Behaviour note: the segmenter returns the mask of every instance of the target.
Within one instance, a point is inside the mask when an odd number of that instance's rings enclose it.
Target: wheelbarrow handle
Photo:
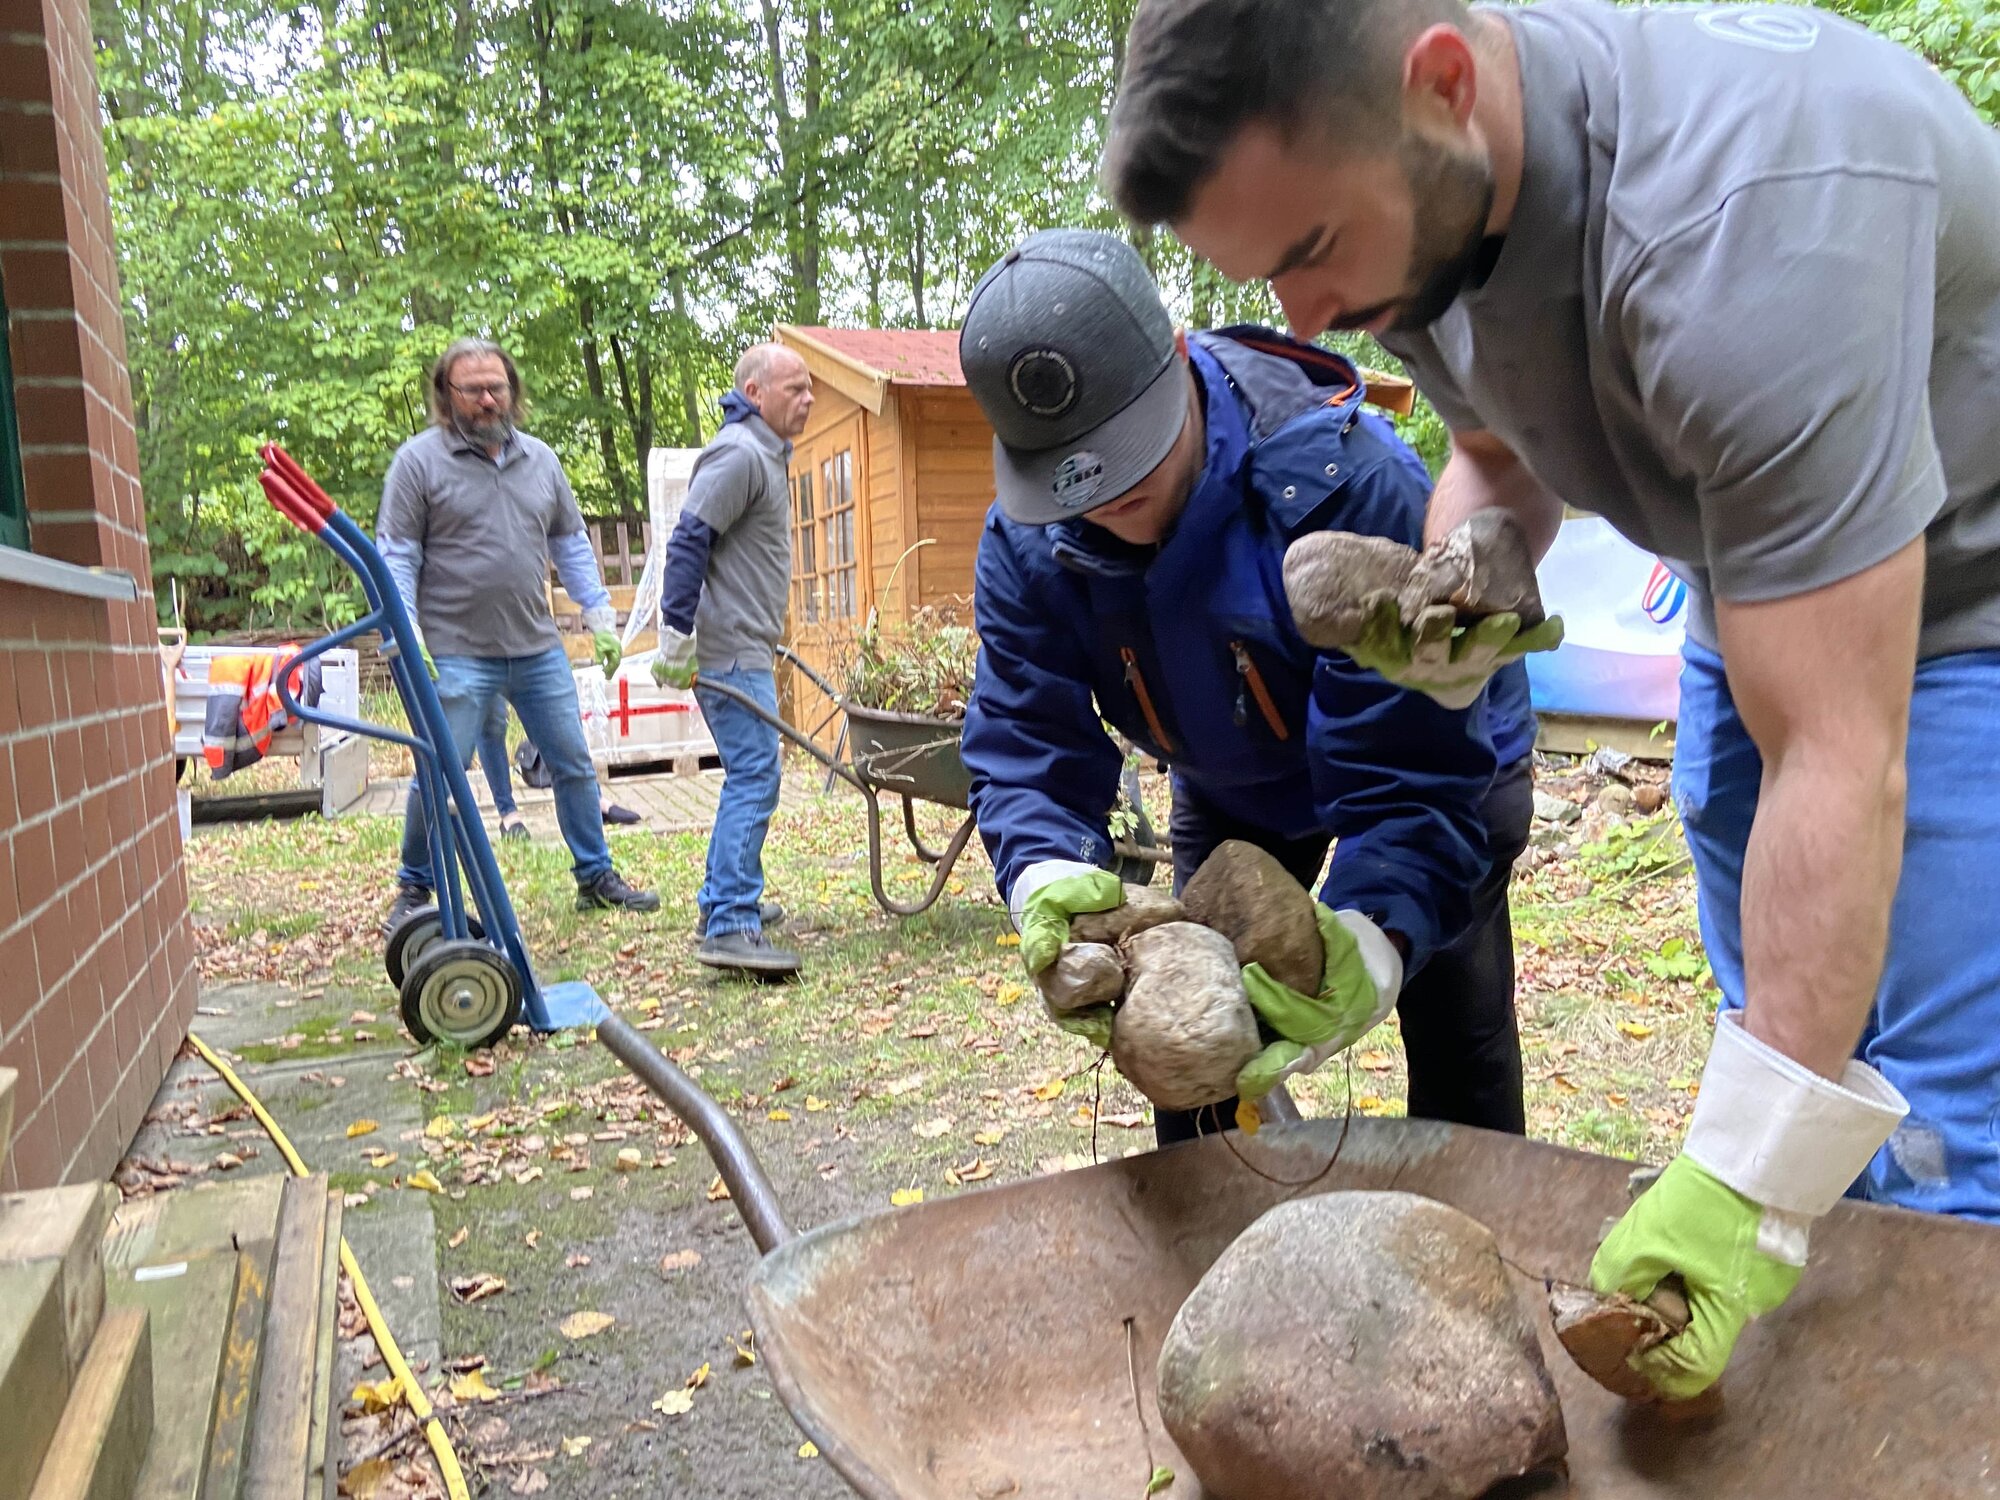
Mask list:
[[[769,1180],[751,1146],[733,1119],[693,1080],[628,1023],[614,1016],[599,1021],[595,1030],[600,1041],[701,1139],[761,1255],[794,1238]]]

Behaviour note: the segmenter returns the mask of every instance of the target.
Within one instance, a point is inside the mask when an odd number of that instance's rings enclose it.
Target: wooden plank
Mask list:
[[[334,1437],[339,1431],[340,1393],[334,1382],[338,1326],[339,1246],[341,1241],[343,1209],[340,1192],[329,1189],[326,1194],[325,1232],[322,1249],[322,1282],[318,1321],[318,1340],[314,1369],[313,1423],[308,1445],[309,1465],[304,1492],[307,1500],[336,1500],[339,1464]]]
[[[65,1379],[75,1379],[104,1310],[104,1238],[118,1194],[109,1184],[92,1183],[0,1197],[0,1263],[56,1263],[62,1298],[66,1346]]]
[[[18,1074],[16,1070],[9,1068],[0,1068],[0,1164],[4,1164],[11,1142]]]
[[[26,1496],[60,1423],[71,1383],[65,1347],[59,1264],[52,1260],[29,1264],[0,1265],[0,1497]]]
[[[251,1410],[243,1486],[246,1496],[301,1495],[305,1475],[311,1467],[309,1442],[313,1426],[315,1386],[309,1374],[317,1365],[319,1312],[324,1292],[327,1186],[324,1176],[286,1179],[262,1333],[261,1369]]]
[[[1675,726],[1669,722],[1656,736],[1653,722],[1539,712],[1539,732],[1535,747],[1547,753],[1585,755],[1600,746],[1644,760],[1670,763],[1674,756]]]
[[[153,1428],[153,1375],[148,1318],[143,1308],[129,1307],[111,1310],[101,1322],[31,1495],[31,1500],[126,1500],[145,1460]]]
[[[237,1270],[237,1252],[227,1249],[140,1269],[138,1280],[115,1274],[108,1289],[112,1306],[142,1308],[150,1314],[155,1404],[155,1437],[133,1492],[136,1500],[192,1500],[202,1492],[215,1398]]]
[[[256,1254],[242,1253],[237,1256],[236,1274],[214,1403],[202,1495],[203,1500],[235,1500],[244,1494],[241,1484],[252,1404],[262,1349],[262,1327],[269,1294],[268,1264]]]
[[[257,1174],[175,1191],[117,1205],[104,1251],[105,1263],[115,1277],[129,1278],[140,1269],[211,1252],[267,1247],[275,1235],[284,1177]]]

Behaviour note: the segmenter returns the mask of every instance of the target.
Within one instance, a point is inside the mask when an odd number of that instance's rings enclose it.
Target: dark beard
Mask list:
[[[498,414],[491,419],[457,423],[464,436],[476,442],[491,445],[504,445],[513,432],[513,425],[510,415]]]
[[[1495,191],[1490,166],[1482,159],[1455,154],[1413,135],[1398,149],[1416,208],[1408,283],[1413,289],[1400,300],[1392,331],[1413,332],[1429,326],[1449,308],[1464,289],[1479,260]]]

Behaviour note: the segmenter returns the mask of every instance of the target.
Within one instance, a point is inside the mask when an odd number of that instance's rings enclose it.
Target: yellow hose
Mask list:
[[[424,1427],[426,1436],[442,1474],[450,1500],[470,1500],[465,1480],[450,1440],[384,1320],[344,1235],[339,1250],[341,1267],[349,1277],[358,1304],[411,1413]],[[275,1143],[294,1175],[309,1176],[309,1170],[276,1120],[224,1060],[191,1032],[188,1040],[202,1058],[246,1104]]]

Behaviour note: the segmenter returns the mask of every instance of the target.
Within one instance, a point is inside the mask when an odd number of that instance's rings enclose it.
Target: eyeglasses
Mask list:
[[[512,389],[509,384],[462,385],[451,381],[451,388],[456,392],[472,400],[476,400],[489,397],[497,402],[507,400]]]

